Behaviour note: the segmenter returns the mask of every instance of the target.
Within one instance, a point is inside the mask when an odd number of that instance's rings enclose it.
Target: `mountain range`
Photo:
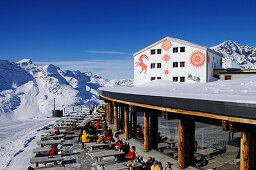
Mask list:
[[[11,119],[25,119],[45,116],[49,116],[53,107],[53,100],[56,99],[56,109],[62,109],[75,106],[100,104],[101,102],[98,97],[97,88],[104,86],[133,86],[133,79],[119,79],[109,80],[89,72],[71,71],[67,70],[63,71],[58,67],[51,64],[42,66],[37,65],[27,58],[18,62],[12,62],[5,60],[0,60],[0,121],[3,121]],[[226,41],[211,48],[223,54],[223,68],[231,68],[256,69],[256,48],[254,47],[240,45],[232,41]]]

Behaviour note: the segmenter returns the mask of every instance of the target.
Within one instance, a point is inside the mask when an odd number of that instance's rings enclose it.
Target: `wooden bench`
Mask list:
[[[64,166],[60,164],[56,165],[48,165],[40,167],[36,167],[34,168],[35,170],[40,169],[53,170],[65,170]]]
[[[41,147],[45,146],[46,145],[59,144],[61,144],[62,141],[60,140],[46,140],[42,141],[37,141],[37,144],[40,145],[41,145]]]
[[[35,163],[37,168],[38,166],[39,168],[39,163],[43,163],[45,162],[47,163],[54,162],[54,165],[57,165],[57,161],[62,161],[62,159],[61,155],[56,155],[52,157],[45,156],[47,157],[34,157],[30,159],[30,163],[33,164]]]

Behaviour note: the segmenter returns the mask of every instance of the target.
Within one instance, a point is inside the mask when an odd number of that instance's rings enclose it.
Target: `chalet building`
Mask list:
[[[210,82],[214,74],[214,69],[218,69],[222,68],[222,54],[203,46],[182,40],[170,37],[166,37],[133,54],[134,56],[134,84],[136,85],[147,82],[153,81],[158,79],[169,80],[176,82],[183,82],[187,83],[200,82]]]

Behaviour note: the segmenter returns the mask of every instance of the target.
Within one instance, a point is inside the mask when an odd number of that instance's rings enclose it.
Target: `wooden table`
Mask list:
[[[32,163],[30,164],[35,163],[37,168],[39,165],[39,163],[50,162],[54,162],[54,165],[57,165],[57,161],[62,161],[62,159],[61,155],[56,155],[50,158],[48,156],[44,157],[34,157],[30,159],[30,163]]]
[[[64,137],[66,135],[62,134],[57,135],[51,134],[49,135],[42,135],[41,138],[46,139],[59,139]]]
[[[61,144],[62,141],[60,140],[46,140],[42,141],[37,141],[37,144],[40,145],[41,145],[41,147],[45,146],[46,145],[59,144]]]
[[[47,152],[51,149],[51,148],[47,146],[45,147],[40,147],[33,149],[33,153]]]
[[[124,162],[123,163],[119,163],[107,165],[104,166],[104,169],[109,170],[119,170],[128,169],[132,169],[140,167],[142,167],[142,164],[138,163]],[[134,166],[127,166],[127,164],[134,164]]]
[[[105,147],[114,145],[114,143],[103,143],[92,142],[84,144],[86,145],[86,148],[90,148],[92,151],[94,148],[101,147]]]
[[[105,151],[99,152],[91,153],[92,158],[96,158],[97,160],[98,161],[102,161],[100,160],[104,157],[114,156],[115,158],[116,156],[126,154],[123,152],[112,150],[107,150]]]

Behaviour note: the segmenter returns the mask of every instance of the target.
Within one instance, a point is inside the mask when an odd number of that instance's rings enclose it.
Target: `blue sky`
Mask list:
[[[217,0],[211,1],[205,0],[181,1],[159,0],[155,1],[147,0],[114,0],[15,0],[0,0],[0,59],[6,59],[12,61],[18,61],[25,58],[29,58],[34,62],[40,64],[54,63],[64,69],[69,69],[85,71],[90,71],[108,78],[133,78],[133,53],[166,36],[183,39],[191,42],[210,47],[227,40],[232,40],[243,45],[248,45],[256,47],[256,12],[256,4],[255,0],[245,0],[241,1],[231,0]]]

